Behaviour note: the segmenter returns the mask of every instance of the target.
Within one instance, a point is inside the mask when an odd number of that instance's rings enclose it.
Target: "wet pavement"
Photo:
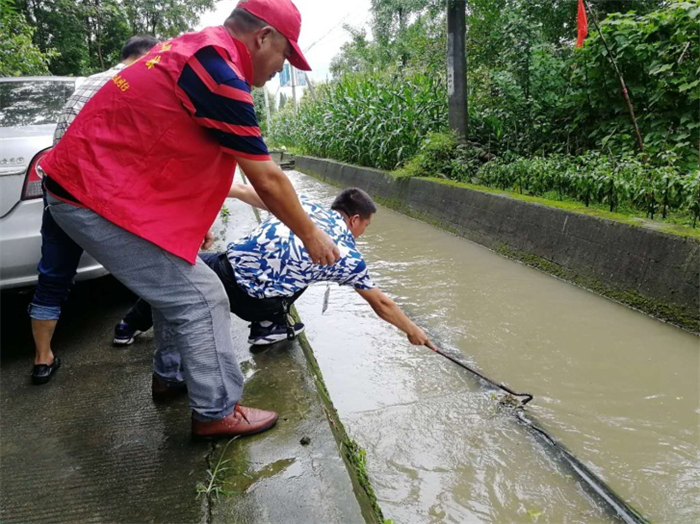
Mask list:
[[[194,484],[204,477],[210,445],[190,443],[188,412],[184,403],[156,406],[150,398],[150,359],[152,340],[148,335],[126,351],[110,347],[111,330],[132,298],[111,276],[78,286],[55,338],[55,351],[64,361],[51,384],[36,387],[29,384],[31,340],[29,323],[22,314],[31,296],[2,293],[1,429],[0,430],[2,522],[203,522],[203,502],[194,500]]]
[[[185,398],[166,404],[154,404],[150,392],[153,333],[146,333],[126,350],[111,347],[112,329],[133,301],[133,296],[111,277],[79,284],[66,308],[55,337],[54,352],[62,358],[64,364],[50,384],[37,387],[29,384],[32,348],[30,326],[25,311],[31,294],[6,291],[1,296],[0,427],[0,520],[4,523],[77,523],[102,522],[137,523],[360,523],[365,521],[299,343],[282,343],[254,354],[248,350],[246,324],[236,319],[232,330],[239,359],[247,380],[243,404],[275,410],[281,416],[276,428],[261,435],[215,444],[193,442],[190,436],[190,412]],[[254,214],[243,204],[228,202],[229,220],[217,225],[222,242],[254,227]],[[209,480],[208,472],[221,464],[219,479],[208,494],[200,493]]]

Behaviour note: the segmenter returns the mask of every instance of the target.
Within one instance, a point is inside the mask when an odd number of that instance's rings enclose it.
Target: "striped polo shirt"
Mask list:
[[[262,138],[254,108],[250,85],[246,82],[237,67],[230,61],[226,60],[214,46],[208,46],[199,50],[189,59],[182,72],[177,84],[187,97],[182,102],[199,124],[209,129],[217,138],[223,148],[235,156],[255,160],[270,160],[269,152]]]

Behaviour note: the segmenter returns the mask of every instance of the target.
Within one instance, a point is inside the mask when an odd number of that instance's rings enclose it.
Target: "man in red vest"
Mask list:
[[[278,418],[275,412],[239,406],[244,382],[232,346],[228,297],[217,275],[197,258],[198,251],[229,190],[236,165],[240,165],[267,207],[302,240],[305,248],[315,264],[334,264],[340,253],[330,237],[315,226],[303,209],[287,177],[271,160],[257,124],[250,88],[261,87],[281,69],[286,58],[298,69],[310,69],[297,44],[302,20],[291,0],[242,0],[223,25],[184,35],[157,45],[143,58],[117,74],[88,102],[57,146],[40,163],[45,174],[49,211],[59,225],[121,282],[153,306],[156,338],[175,344],[181,356],[192,412],[192,429],[194,437],[217,438],[256,433],[272,427]]]

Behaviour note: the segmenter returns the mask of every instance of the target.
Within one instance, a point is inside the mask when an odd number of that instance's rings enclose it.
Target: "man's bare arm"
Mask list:
[[[369,304],[379,317],[397,327],[406,334],[410,343],[416,345],[425,345],[431,349],[435,350],[436,348],[422,329],[415,324],[404,314],[396,303],[378,288],[367,290],[355,289]]]
[[[332,239],[324,232],[317,228],[302,208],[295,191],[289,180],[279,167],[272,161],[258,161],[237,157],[239,165],[270,212],[291,229],[302,241],[312,261],[317,264],[333,265],[339,258],[340,253]]]
[[[268,210],[265,204],[252,186],[240,184],[234,182],[231,187],[228,196],[230,198],[235,198],[250,205],[264,210]]]

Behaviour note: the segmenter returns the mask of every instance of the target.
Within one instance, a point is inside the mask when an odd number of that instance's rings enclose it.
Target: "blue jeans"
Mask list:
[[[67,299],[71,290],[83,250],[79,245],[72,240],[54,220],[48,208],[46,193],[44,190],[44,207],[41,230],[42,244],[41,251],[42,255],[37,268],[38,272],[38,283],[28,310],[30,317],[37,320],[59,320],[62,305]]]

